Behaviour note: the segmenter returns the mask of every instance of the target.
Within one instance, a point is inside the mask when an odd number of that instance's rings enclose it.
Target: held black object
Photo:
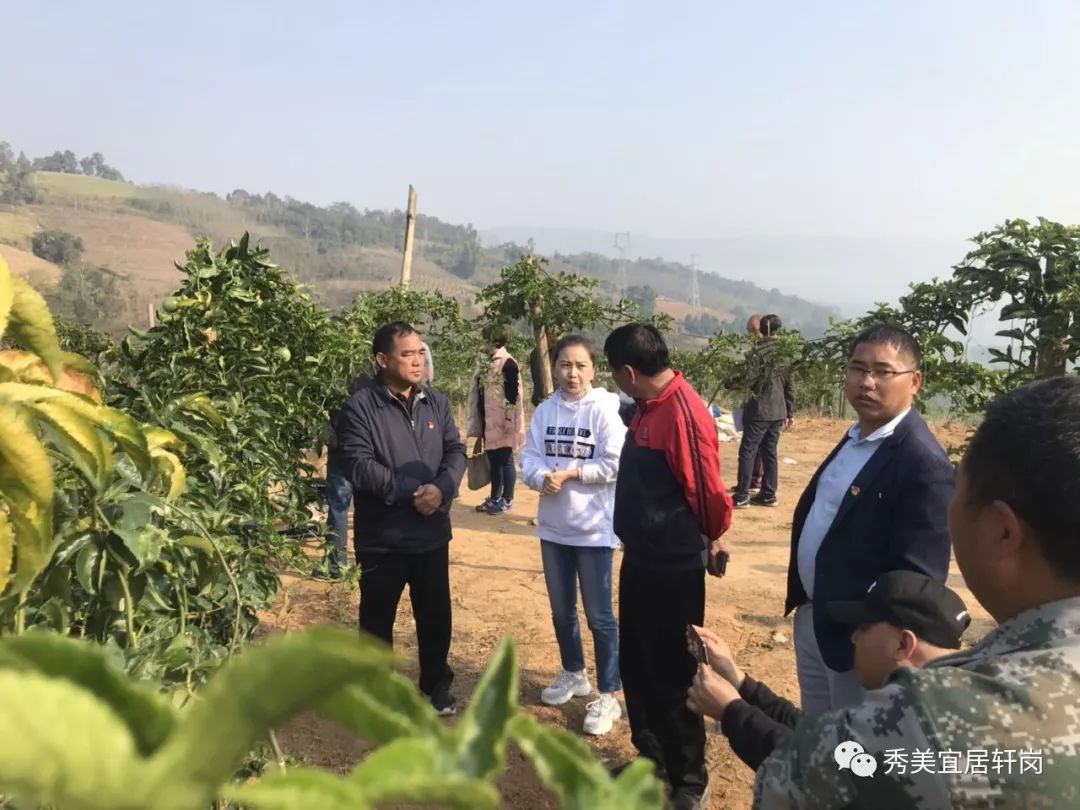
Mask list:
[[[729,557],[729,553],[726,551],[721,551],[716,558],[716,562],[714,567],[714,571],[717,576],[721,576],[725,574]]]
[[[708,654],[704,643],[692,625],[688,623],[686,631],[688,642],[693,655],[698,664],[709,666]]]
[[[707,572],[712,576],[721,577],[725,575],[729,557],[729,553],[725,551],[718,552],[714,561],[708,549],[706,549],[702,554]]]

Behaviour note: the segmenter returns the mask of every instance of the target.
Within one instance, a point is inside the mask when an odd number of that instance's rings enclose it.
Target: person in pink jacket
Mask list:
[[[509,338],[508,329],[501,327],[488,347],[490,361],[487,369],[475,376],[470,393],[468,438],[482,438],[491,471],[491,496],[476,510],[494,515],[508,512],[512,507],[516,482],[516,471],[514,455],[525,444],[525,422],[523,389],[519,365],[506,349]]]

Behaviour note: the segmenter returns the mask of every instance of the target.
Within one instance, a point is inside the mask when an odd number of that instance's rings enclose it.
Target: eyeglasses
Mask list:
[[[867,368],[859,366],[849,365],[846,369],[846,375],[853,380],[860,380],[866,376],[870,376],[875,382],[889,382],[899,376],[916,373],[917,369],[901,370],[897,370],[881,368]]]

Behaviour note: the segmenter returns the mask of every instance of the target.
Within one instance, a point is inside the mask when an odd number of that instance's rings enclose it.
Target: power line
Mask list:
[[[697,255],[692,253],[690,264],[689,301],[691,307],[700,308],[701,304],[697,263],[696,265]]]
[[[626,263],[626,250],[630,241],[630,232],[617,232],[615,235],[614,246],[618,250],[619,254],[617,278],[617,285],[621,299],[626,297],[628,286],[628,281]]]

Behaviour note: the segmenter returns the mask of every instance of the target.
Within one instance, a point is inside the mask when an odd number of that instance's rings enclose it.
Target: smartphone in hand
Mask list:
[[[713,576],[717,577],[721,577],[725,575],[729,557],[729,553],[725,550],[721,550],[715,557],[710,553],[707,558],[706,567],[708,573]]]
[[[704,643],[692,625],[688,624],[686,629],[687,639],[691,652],[698,664],[709,666],[708,654]]]

